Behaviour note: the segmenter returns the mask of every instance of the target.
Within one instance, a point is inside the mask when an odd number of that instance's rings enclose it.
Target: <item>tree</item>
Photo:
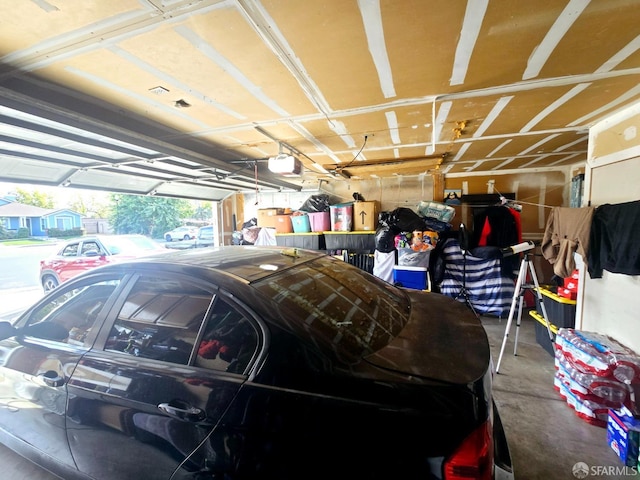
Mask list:
[[[147,196],[111,194],[111,211],[108,218],[116,233],[136,233],[148,235],[154,238],[161,238],[165,232],[182,224],[182,219],[192,217],[194,209],[190,202],[186,200]]]
[[[193,218],[197,220],[205,221],[211,224],[212,218],[212,202],[202,202],[197,205],[193,214]]]
[[[43,208],[47,208],[51,209],[55,207],[54,201],[52,196],[35,190],[31,192],[18,188],[15,196],[17,202],[22,204],[35,206]]]
[[[74,211],[79,213],[88,218],[107,218],[110,210],[110,207],[94,195],[89,196],[85,194],[76,196],[69,204],[69,208]]]

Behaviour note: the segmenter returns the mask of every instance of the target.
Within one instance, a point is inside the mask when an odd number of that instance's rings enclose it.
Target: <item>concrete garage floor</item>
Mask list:
[[[590,468],[588,478],[640,478],[633,469],[625,469],[614,451],[606,443],[606,428],[591,425],[576,415],[553,387],[555,370],[553,356],[536,342],[534,320],[524,311],[518,337],[517,356],[513,356],[516,330],[515,318],[512,324],[500,367],[500,372],[494,376],[494,393],[509,442],[517,480],[554,480],[582,478],[574,476],[572,469],[577,462],[585,462]],[[506,326],[507,318],[483,317],[482,321],[488,334],[493,356],[494,368],[497,364]]]

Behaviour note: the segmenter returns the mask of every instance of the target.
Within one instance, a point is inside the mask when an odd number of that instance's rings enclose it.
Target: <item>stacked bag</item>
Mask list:
[[[452,229],[449,222],[455,214],[453,207],[436,202],[420,202],[415,210],[404,207],[399,207],[392,211],[379,212],[375,238],[374,265],[373,274],[386,281],[393,283],[393,269],[396,264],[397,252],[402,250],[402,264],[419,266],[424,261],[428,262],[429,256],[427,252],[433,248],[440,235]]]
[[[624,409],[635,412],[636,408],[634,388],[640,386],[640,358],[631,350],[605,335],[568,328],[560,328],[556,336],[555,345],[555,370],[554,387],[579,417],[591,424],[607,428],[610,409],[617,411]]]

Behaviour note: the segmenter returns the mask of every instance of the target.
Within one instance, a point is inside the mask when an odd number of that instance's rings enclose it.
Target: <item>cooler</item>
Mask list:
[[[393,273],[394,284],[401,287],[419,290],[430,290],[430,282],[428,276],[428,269],[424,267],[395,266]]]

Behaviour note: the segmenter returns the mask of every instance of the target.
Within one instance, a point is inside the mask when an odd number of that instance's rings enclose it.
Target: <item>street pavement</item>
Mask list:
[[[26,309],[43,297],[44,294],[42,288],[38,286],[39,287],[29,287],[10,289],[6,289],[0,290],[0,320],[10,320],[15,318]]]

